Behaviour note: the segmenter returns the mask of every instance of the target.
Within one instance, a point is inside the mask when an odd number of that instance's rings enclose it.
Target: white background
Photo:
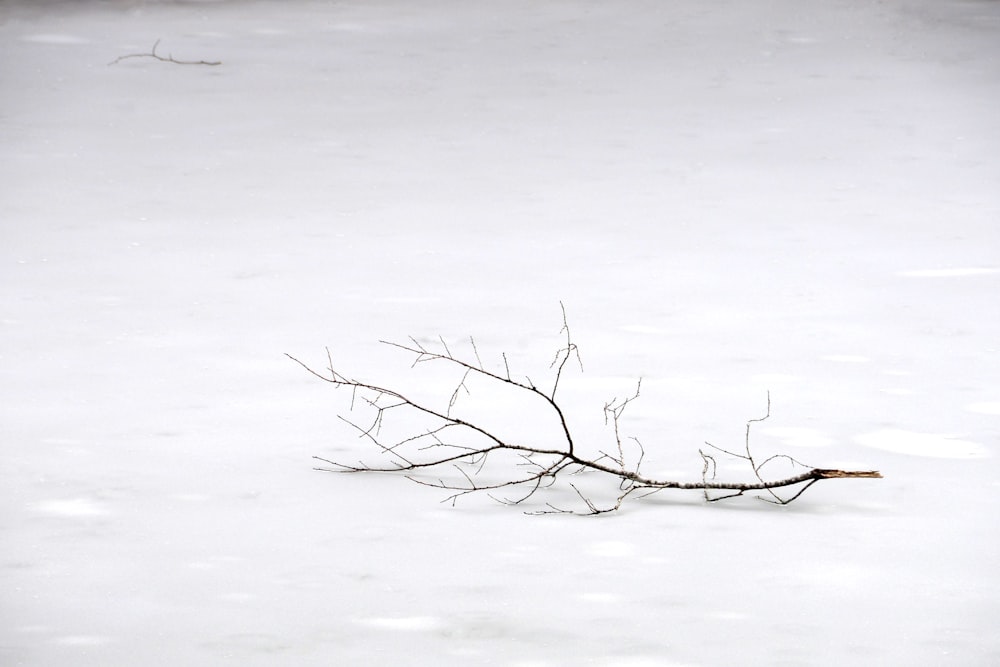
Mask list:
[[[1000,381],[1000,4],[983,0],[798,1],[132,2],[0,2],[0,531],[0,662],[6,665],[994,665],[1000,663],[998,553]],[[594,451],[611,446],[600,408],[643,382],[642,397],[627,411],[622,430],[641,439],[650,475],[697,481],[705,442],[738,449],[747,420],[773,411],[752,435],[759,454],[786,453],[815,466],[880,469],[886,479],[821,482],[786,508],[748,497],[708,505],[697,492],[665,492],[600,517],[530,516],[480,497],[440,505],[443,494],[391,475],[347,476],[312,471],[313,455],[353,462],[374,452],[340,421],[350,397],[308,376],[282,352],[323,368],[327,345],[341,373],[446,399],[454,385],[377,340],[440,336],[467,355],[470,335],[492,369],[507,355],[513,371],[546,384],[561,325],[562,300],[585,368],[567,367],[561,394],[579,440]],[[547,415],[488,400],[501,424],[546,436]],[[221,65],[179,65],[122,55],[148,52],[158,39],[158,54]],[[748,471],[724,463],[719,475],[744,479]],[[399,412],[395,428],[417,427]]]

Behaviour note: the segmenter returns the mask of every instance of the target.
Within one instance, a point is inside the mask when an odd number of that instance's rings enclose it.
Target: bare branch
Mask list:
[[[600,503],[573,481],[566,484],[582,508],[575,512],[539,496],[543,509],[527,511],[532,514],[566,513],[599,514],[618,511],[628,497],[644,497],[667,489],[700,490],[707,501],[713,502],[755,491],[766,491],[768,502],[785,505],[797,499],[816,482],[827,479],[882,478],[878,470],[854,471],[808,467],[786,454],[775,454],[758,462],[749,442],[752,426],[771,417],[771,400],[768,392],[766,414],[748,421],[742,451],[732,451],[705,443],[715,451],[746,463],[753,477],[748,481],[718,481],[718,464],[714,455],[698,449],[703,464],[700,481],[660,480],[639,471],[647,451],[637,438],[621,434],[622,418],[627,406],[640,397],[641,379],[633,394],[621,400],[613,399],[604,405],[605,423],[612,426],[616,455],[600,452],[598,457],[587,457],[577,452],[563,408],[555,401],[563,369],[572,356],[580,357],[562,308],[564,342],[551,365],[555,370],[551,394],[541,391],[529,380],[513,380],[505,353],[503,375],[485,369],[474,339],[470,337],[474,361],[467,361],[454,355],[442,337],[438,336],[439,352],[411,338],[408,344],[381,341],[414,356],[413,366],[426,362],[441,362],[462,374],[446,405],[440,408],[410,398],[398,391],[350,378],[336,371],[327,348],[328,374],[318,372],[291,355],[285,355],[315,377],[337,387],[351,388],[351,411],[359,406],[372,412],[368,427],[340,417],[391,461],[382,465],[346,464],[315,456],[329,467],[316,468],[325,471],[402,473],[417,484],[451,492],[443,501],[453,504],[461,497],[481,492],[503,504],[521,505],[541,494],[557,493],[564,475],[590,475],[614,481],[614,495]],[[461,392],[471,395],[467,382],[472,376],[538,397],[543,414],[548,414],[562,432],[562,441],[549,446],[512,441],[499,432],[462,418],[455,405]],[[393,441],[382,438],[388,411],[415,413],[435,423],[419,433]],[[783,478],[765,479],[761,469],[777,459],[785,459],[800,472]],[[452,475],[428,479],[418,475],[432,471],[453,471]],[[626,441],[632,441],[639,454],[627,457]],[[774,490],[789,488],[795,493],[785,498]],[[447,429],[448,442],[442,438]]]
[[[200,60],[196,61],[182,60],[177,60],[170,54],[163,56],[157,53],[157,48],[161,40],[157,39],[154,43],[149,53],[136,53],[120,56],[114,60],[108,63],[108,66],[114,65],[123,60],[133,58],[152,58],[159,61],[182,65],[195,65],[216,66],[221,65],[221,61],[210,61]]]

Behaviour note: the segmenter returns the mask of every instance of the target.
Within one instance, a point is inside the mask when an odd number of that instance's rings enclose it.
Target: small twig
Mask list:
[[[447,414],[450,415],[458,399],[460,393],[463,389],[467,395],[472,395],[466,384],[466,381],[473,369],[466,369],[461,379],[452,394],[449,403]]]
[[[180,60],[176,59],[170,54],[163,56],[157,53],[157,48],[161,40],[157,39],[154,43],[149,53],[136,53],[120,56],[114,60],[108,63],[108,66],[114,65],[123,60],[131,58],[152,58],[159,61],[182,65],[193,65],[216,66],[221,65],[221,61],[208,61],[202,60],[194,61]]]
[[[605,418],[605,424],[607,425],[610,416],[612,422],[615,440],[618,451],[618,458],[608,457],[617,462],[623,470],[625,467],[625,457],[620,430],[620,423],[621,417],[628,405],[639,398],[640,394],[642,380],[640,378],[637,383],[635,393],[630,397],[618,402],[618,398],[614,398],[605,404],[604,408]],[[641,443],[639,443],[637,439],[631,438],[638,444],[642,453]],[[635,470],[638,471],[638,463]],[[642,457],[640,454],[640,463]]]
[[[581,372],[583,371],[583,366],[578,347],[571,341],[571,333],[568,322],[564,305],[560,302],[563,318],[563,326],[559,333],[565,333],[566,341],[565,347],[557,351],[554,359],[550,367],[556,369],[555,377],[551,394],[548,396],[553,402],[555,399],[564,366],[575,353]]]
[[[484,370],[483,364],[481,359],[475,342],[474,337],[470,336],[470,343],[475,355],[479,369]]]

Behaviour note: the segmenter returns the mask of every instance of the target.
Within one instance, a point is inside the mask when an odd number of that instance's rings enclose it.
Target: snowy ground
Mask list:
[[[2,375],[0,521],[0,661],[5,665],[1000,665],[1000,499],[1000,165],[1000,2],[947,0],[727,1],[118,2],[0,2],[0,371]],[[600,518],[530,517],[480,498],[441,506],[439,493],[391,476],[338,476],[311,471],[313,455],[357,460],[368,450],[336,417],[349,401],[281,356],[285,351],[321,366],[326,345],[343,372],[388,384],[420,388],[422,371],[377,340],[440,335],[457,345],[473,334],[483,357],[542,381],[559,339],[563,301],[586,369],[564,377],[567,408],[594,447],[607,442],[600,407],[643,377],[643,395],[623,424],[646,445],[648,471],[697,480],[702,442],[739,447],[746,419],[761,416],[769,390],[774,408],[753,442],[822,467],[879,468],[886,479],[823,482],[787,508],[749,498],[708,506],[694,493],[661,494]],[[184,66],[118,55],[147,52],[158,38],[158,53],[223,64]]]

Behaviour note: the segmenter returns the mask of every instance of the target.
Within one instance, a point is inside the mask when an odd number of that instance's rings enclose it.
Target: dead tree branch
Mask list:
[[[200,60],[196,61],[180,60],[175,59],[171,54],[164,56],[157,53],[158,46],[161,40],[158,39],[153,45],[149,53],[136,53],[120,56],[114,60],[108,63],[108,66],[114,65],[123,60],[133,58],[152,58],[159,61],[182,65],[195,65],[216,66],[221,65],[221,61],[210,61]]]
[[[600,514],[618,510],[629,496],[640,497],[668,489],[701,490],[707,501],[717,501],[755,491],[767,491],[769,503],[788,504],[821,479],[882,478],[878,470],[856,471],[809,467],[782,453],[758,461],[750,446],[751,426],[770,417],[770,394],[765,416],[747,421],[743,451],[734,452],[706,443],[713,451],[746,462],[754,477],[744,481],[717,481],[715,454],[699,450],[704,465],[700,481],[660,480],[639,471],[646,451],[638,440],[621,436],[621,420],[628,405],[639,398],[641,381],[632,396],[604,404],[606,423],[612,428],[615,450],[591,457],[580,453],[557,395],[565,367],[572,356],[581,361],[563,310],[564,345],[557,352],[551,366],[555,371],[551,391],[542,391],[528,377],[523,381],[512,377],[506,355],[502,355],[503,373],[486,369],[474,340],[470,338],[473,362],[456,356],[442,338],[433,349],[412,338],[408,344],[380,341],[413,356],[413,364],[438,363],[454,368],[459,375],[455,389],[441,407],[409,397],[398,390],[347,377],[334,369],[331,353],[327,350],[328,367],[322,373],[289,354],[285,355],[314,376],[334,386],[351,390],[351,411],[361,404],[372,412],[362,424],[341,416],[361,437],[373,444],[386,461],[378,466],[363,462],[354,464],[313,457],[327,465],[317,471],[400,473],[418,484],[447,491],[445,501],[453,503],[462,496],[482,492],[504,504],[521,505],[543,490],[555,489],[565,476],[587,473],[611,481],[617,489],[612,498],[600,504],[573,482],[567,484],[583,509],[567,509],[550,501],[529,514],[564,513]],[[476,421],[463,418],[455,408],[459,394],[472,395],[472,379],[482,380],[536,399],[543,414],[549,414],[561,435],[561,441],[549,446],[514,441]],[[383,438],[382,431],[389,411],[403,411],[429,420],[432,426],[397,440]],[[801,472],[778,479],[765,479],[761,469],[775,459],[787,460]],[[779,495],[781,488],[794,491],[794,495]]]

